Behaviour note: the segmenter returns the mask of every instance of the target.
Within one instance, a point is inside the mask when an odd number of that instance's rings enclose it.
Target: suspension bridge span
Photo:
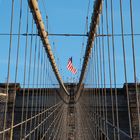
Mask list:
[[[140,76],[140,17],[139,0],[87,0],[87,14],[85,18],[86,23],[85,30],[82,34],[78,33],[51,33],[49,30],[49,25],[46,5],[50,2],[46,0],[16,0],[0,1],[0,15],[1,19],[0,28],[0,140],[140,140],[140,84],[139,80]],[[71,75],[71,80],[66,80],[62,74],[58,59],[55,53],[54,46],[54,42],[52,42],[52,36],[67,37],[78,38],[82,38],[81,55],[78,51],[80,65],[77,70],[77,77],[72,79],[73,75]],[[78,1],[78,5],[83,2]],[[84,6],[84,8],[84,14],[86,11]]]

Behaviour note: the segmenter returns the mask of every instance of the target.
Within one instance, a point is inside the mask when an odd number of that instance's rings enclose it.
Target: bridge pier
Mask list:
[[[140,114],[139,116],[137,112],[138,108],[140,112],[140,107],[137,106],[137,99],[136,92],[139,92],[138,93],[138,100],[140,105],[140,84],[137,88],[137,91],[136,90],[135,84],[131,84],[130,86],[129,84],[129,89],[130,103],[131,118],[132,128],[133,140],[140,140],[140,134],[139,127],[140,123],[139,125],[140,121],[139,123],[138,118],[140,118]]]

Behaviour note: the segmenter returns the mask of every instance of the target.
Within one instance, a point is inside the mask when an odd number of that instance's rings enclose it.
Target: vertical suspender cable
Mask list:
[[[97,113],[98,119],[98,138],[100,138],[100,129],[101,131],[100,126],[100,74],[99,61],[100,57],[99,59],[99,38],[96,38],[95,42],[96,44],[96,57],[97,65],[96,63],[97,67],[96,65],[97,69],[97,96],[98,106],[97,104],[98,113],[97,111],[98,115]],[[99,26],[97,28],[97,33],[99,29]],[[97,24],[99,25],[99,23]]]
[[[95,106],[96,110],[96,115],[95,113],[96,117],[95,115],[96,119],[95,121],[96,125],[96,131],[95,136],[96,134],[96,139],[98,139],[98,118],[99,120],[98,115],[98,86],[97,88],[98,84],[98,80],[97,82],[98,78],[97,71],[97,49],[96,51],[97,47],[97,40],[95,40],[95,46],[94,44],[95,51],[94,49],[95,53],[95,85],[96,85],[95,89],[95,93],[96,105],[95,103],[96,107]]]
[[[45,92],[45,86],[44,88],[45,82],[45,65],[46,63],[45,58],[45,54],[43,51],[43,60],[44,58],[43,65],[43,74],[42,87],[42,93],[43,91],[42,98],[43,98],[42,101],[43,99],[42,106],[42,113],[45,109],[45,104],[44,106],[45,102],[45,97],[46,99]],[[45,124],[44,123],[42,127],[42,131],[43,133],[42,134],[46,133],[44,132],[44,128]],[[46,119],[45,118],[44,112],[42,115],[42,120]],[[42,136],[41,135],[41,137],[42,137]]]
[[[40,108],[39,112],[42,112],[42,105],[43,99],[42,101],[43,97],[42,99],[43,94],[42,87],[43,76],[42,78],[43,74],[43,56],[44,58],[43,51],[43,47],[41,50],[41,67],[40,80],[40,96],[39,94],[40,98],[40,101],[39,99],[40,103],[39,102],[40,105],[39,110]],[[40,140],[41,136],[42,127],[41,127],[43,124],[39,127],[41,128],[38,128],[39,132],[39,138]],[[40,115],[39,119],[39,123],[42,122],[42,115]]]
[[[16,63],[15,78],[15,82],[14,97],[13,101],[12,116],[11,125],[10,140],[14,139],[13,138],[13,131],[14,119],[14,115],[15,103],[17,91],[17,83],[16,85],[17,81],[18,71],[19,60],[19,56],[20,42],[20,37],[21,29],[21,25],[22,19],[21,21],[22,17],[22,0],[20,0],[20,11],[19,18],[18,33],[18,39],[17,48]]]
[[[40,96],[41,98],[40,93],[40,82],[41,68],[41,46],[40,48],[41,44],[41,39],[39,45],[38,58],[38,74],[37,81],[38,93],[38,97],[39,95],[37,103],[38,102],[37,104],[38,106],[37,111],[37,115],[40,111]],[[38,126],[39,122],[39,115],[36,121],[36,126]],[[39,135],[39,129],[38,128],[36,134],[37,134],[36,136],[38,139]]]
[[[104,46],[105,48],[104,41],[104,37],[102,36],[102,45],[103,59],[103,80],[104,86],[103,84],[104,90],[104,99],[105,113],[105,124],[106,136],[105,136],[107,140],[108,138],[108,134],[109,136],[108,132],[109,133],[108,123],[107,125],[108,119],[107,104],[107,98],[106,83],[106,75],[105,71],[106,67],[105,60],[105,53]],[[102,28],[101,26],[102,30],[102,35],[104,33],[104,19],[103,14],[102,12],[101,18],[101,22]]]
[[[34,104],[36,95],[35,91],[34,87],[35,89],[35,82],[36,72],[36,68],[37,64],[36,66],[36,61],[37,57],[36,59],[37,55],[37,34],[35,38],[35,43],[34,56],[34,60],[33,64],[34,62],[33,67],[33,81],[32,79],[33,83],[33,88],[32,95],[31,99],[32,97],[31,106],[31,117],[32,117],[34,113],[33,114],[34,110]],[[29,129],[31,132],[31,129],[33,126],[32,122],[33,123],[32,119],[30,122],[30,129]],[[28,138],[31,139],[31,137]],[[36,30],[36,32],[37,32],[37,31]]]
[[[120,11],[121,25],[121,32],[122,36],[121,34],[122,42],[123,54],[123,58],[124,72],[125,77],[126,89],[127,99],[128,113],[129,118],[130,130],[130,136],[132,137],[131,122],[130,108],[129,97],[128,89],[127,76],[126,60],[126,58],[125,46],[124,41],[124,27],[123,23],[124,25],[123,20],[122,5],[122,0],[120,0]]]
[[[101,124],[102,126],[101,127],[102,131],[105,131],[104,126],[104,117],[105,119],[104,112],[104,107],[103,94],[103,83],[102,70],[102,61],[103,63],[102,58],[102,52],[101,48],[102,44],[101,38],[99,38],[99,50],[100,64],[100,84],[101,88],[100,86],[101,98]],[[101,34],[101,27],[99,27],[99,34]],[[101,135],[101,139],[103,139],[102,133]]]
[[[10,77],[10,71],[11,61],[11,57],[12,43],[12,39],[13,25],[14,11],[14,0],[12,0],[12,3],[11,16],[10,31],[10,38],[9,47],[8,62],[8,68],[7,79],[6,92],[7,96],[6,97],[6,101],[4,115],[4,121],[3,130],[5,130],[7,123],[7,114],[8,100],[9,87]],[[2,135],[2,140],[6,139],[5,138],[5,131]]]
[[[110,51],[110,43],[109,36],[107,36],[107,42],[108,54],[108,61],[109,75],[110,88],[111,94],[110,92],[111,98],[111,104],[112,114],[112,118],[113,126],[115,126],[115,121],[114,110],[114,102],[112,88],[112,77],[111,66],[111,62],[110,58],[111,60]],[[105,3],[106,11],[105,9],[106,13],[106,27],[107,35],[109,34],[109,30],[108,15],[108,1],[106,0]],[[116,113],[117,123],[118,121],[118,106],[116,101]],[[116,139],[115,132],[115,127],[113,129],[113,139],[115,140]],[[116,95],[115,98],[116,99],[117,99]],[[119,136],[118,136],[118,140],[119,140]],[[117,134],[119,135],[119,133]]]
[[[102,90],[103,92],[102,87],[102,61],[101,46],[101,41],[100,36],[98,40],[99,40],[98,48],[99,62],[99,76],[100,74],[99,81],[100,81],[99,85],[100,86],[99,89],[100,94],[99,92],[100,96],[100,130],[101,128],[100,134],[100,138],[103,139],[102,133],[103,129],[103,111],[102,96],[102,92],[103,94]],[[98,30],[99,35],[100,33],[100,27],[98,27],[99,29]]]
[[[32,58],[32,49],[33,45],[32,47],[33,41],[33,35],[31,35],[30,46],[29,45],[30,48],[29,53],[30,51],[29,56],[29,62],[28,71],[28,75],[27,79],[28,77],[27,82],[27,91],[26,104],[26,108],[25,119],[26,121],[29,115],[28,110],[29,112],[29,103],[30,89],[29,90],[30,86],[31,72]],[[26,135],[26,133],[28,129],[27,130],[28,125],[27,127],[27,122],[25,122],[25,130],[24,128],[25,132],[25,137]],[[33,25],[34,23],[32,18],[32,23],[31,27],[32,25],[31,29],[31,33],[33,34],[33,30],[34,26]]]
[[[41,42],[39,38],[38,40],[37,49],[37,67],[36,74],[37,72],[36,81],[36,89],[37,87],[36,94],[36,100],[35,105],[36,107],[35,114],[38,114],[38,101],[40,100],[37,99],[39,95],[39,83],[38,85],[39,81],[39,77],[40,71],[39,72],[40,68],[40,46]],[[37,125],[37,122],[38,118],[37,116],[34,121],[34,127],[38,126]],[[36,135],[38,132],[34,131],[33,135],[33,139],[37,138],[36,137]],[[38,131],[38,129],[36,130]]]
[[[28,41],[28,30],[29,26],[28,28],[29,24],[28,26],[29,22],[29,9],[27,6],[26,24],[26,32],[27,36],[26,37],[26,41],[24,53],[24,74],[23,78],[24,76],[23,83],[23,90],[22,105],[22,111],[21,118],[21,122],[23,122],[24,118],[24,114],[25,108],[24,110],[25,106],[25,93],[26,79],[26,74],[27,60],[27,55]],[[23,124],[21,124],[20,129],[20,140],[22,140],[23,134]]]

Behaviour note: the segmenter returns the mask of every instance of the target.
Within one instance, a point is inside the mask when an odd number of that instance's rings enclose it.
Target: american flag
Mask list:
[[[69,58],[67,66],[67,69],[73,73],[74,74],[78,73],[77,72],[76,67],[75,69],[72,63],[72,58],[73,57]]]

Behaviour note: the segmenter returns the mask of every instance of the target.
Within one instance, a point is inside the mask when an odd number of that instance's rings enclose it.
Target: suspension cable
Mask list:
[[[47,54],[48,56],[53,70],[60,85],[64,92],[65,93],[67,94],[67,97],[69,101],[69,96],[68,96],[69,94],[67,90],[64,85],[63,81],[61,77],[55,61],[54,56],[51,50],[51,46],[50,46],[49,42],[45,28],[44,24],[42,20],[41,14],[39,10],[37,1],[32,0],[28,0],[29,6],[33,15],[35,21],[39,32],[41,38]]]
[[[75,99],[76,103],[78,99],[79,99],[81,90],[82,90],[84,77],[85,77],[85,73],[87,68],[88,63],[90,54],[91,54],[91,51],[93,46],[93,42],[95,38],[96,30],[97,26],[99,22],[99,17],[101,13],[102,9],[102,0],[97,0],[96,2],[95,0],[94,7],[94,11],[92,15],[92,19],[90,27],[89,35],[86,48],[84,59],[82,67],[81,76],[80,74],[79,82],[77,88],[77,90],[75,95]]]

